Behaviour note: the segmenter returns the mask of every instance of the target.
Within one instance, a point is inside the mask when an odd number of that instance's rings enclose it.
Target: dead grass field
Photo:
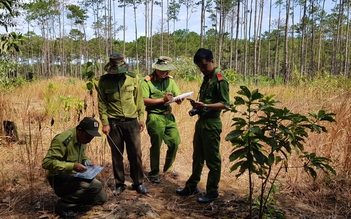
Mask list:
[[[0,93],[0,119],[14,121],[18,129],[20,142],[7,142],[3,128],[0,129],[0,218],[57,218],[53,206],[58,199],[45,179],[45,172],[41,167],[41,162],[54,136],[66,129],[74,127],[78,124],[78,117],[73,104],[76,97],[86,101],[87,108],[80,117],[95,115],[98,119],[96,93],[92,98],[85,89],[85,82],[66,78],[57,78],[48,80],[37,81],[27,84],[8,93]],[[139,195],[130,188],[116,198],[108,188],[109,181],[112,177],[110,150],[105,137],[93,139],[88,148],[88,154],[96,164],[104,165],[105,169],[97,177],[102,181],[109,196],[108,201],[104,206],[83,209],[79,214],[79,218],[202,218],[247,218],[249,205],[246,199],[248,192],[248,179],[246,175],[237,179],[230,169],[229,155],[232,149],[230,143],[223,139],[230,132],[233,114],[229,112],[222,114],[223,129],[221,145],[222,163],[222,176],[219,189],[220,197],[210,204],[201,205],[196,202],[198,195],[185,198],[174,195],[177,187],[183,187],[191,172],[192,154],[192,139],[196,118],[187,115],[191,105],[185,101],[181,106],[173,105],[182,140],[175,163],[176,170],[182,174],[177,180],[163,174],[161,184],[155,185],[146,180],[145,184],[150,189],[150,196]],[[351,100],[349,91],[327,89],[323,86],[311,87],[293,87],[276,86],[272,87],[258,87],[262,94],[276,94],[275,99],[281,101],[280,106],[305,115],[310,111],[316,112],[320,109],[336,113],[337,123],[327,125],[328,133],[320,135],[311,134],[305,145],[307,150],[329,158],[334,161],[332,165],[337,171],[337,175],[329,178],[321,173],[315,183],[302,171],[301,164],[293,155],[289,163],[291,167],[288,172],[282,172],[279,178],[281,194],[276,195],[276,206],[284,212],[287,218],[326,218],[351,218],[350,176],[351,163],[350,158],[351,149],[350,138],[350,114]],[[149,138],[145,130],[142,136],[143,163],[146,174],[149,170]],[[199,86],[196,82],[177,82],[183,92],[194,91],[193,98],[196,98]],[[208,170],[205,166],[199,188],[204,193]],[[65,110],[59,96],[66,97],[71,104],[70,110]],[[239,88],[231,84],[231,101]],[[166,147],[162,146],[161,166],[162,165]],[[128,163],[125,155],[125,167],[128,172]],[[127,178],[127,185],[131,186],[131,180]]]

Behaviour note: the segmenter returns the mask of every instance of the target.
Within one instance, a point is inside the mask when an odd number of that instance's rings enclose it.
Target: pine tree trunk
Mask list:
[[[290,8],[290,4],[291,0],[287,0],[286,12],[285,25],[285,33],[284,50],[284,60],[283,65],[284,65],[282,70],[283,76],[283,80],[284,84],[286,84],[289,78],[288,61],[288,38],[289,20]]]

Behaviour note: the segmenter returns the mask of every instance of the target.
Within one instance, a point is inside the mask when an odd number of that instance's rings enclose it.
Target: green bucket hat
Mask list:
[[[160,56],[156,62],[154,64],[153,62],[152,68],[157,69],[161,71],[167,71],[174,70],[177,68],[172,64],[170,63],[172,63],[172,59],[170,57],[164,56]]]
[[[125,63],[124,55],[121,53],[117,52],[110,54],[109,59],[110,59],[108,63],[104,66],[104,70],[111,74],[119,74],[127,72],[129,68],[127,63]]]

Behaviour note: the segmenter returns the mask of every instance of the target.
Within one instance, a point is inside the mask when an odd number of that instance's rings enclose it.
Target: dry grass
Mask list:
[[[50,186],[38,189],[34,185],[39,179],[43,181],[45,172],[41,167],[41,162],[50,144],[51,139],[57,134],[66,129],[76,126],[79,118],[73,110],[66,112],[59,100],[61,95],[85,99],[88,106],[80,117],[98,115],[97,110],[96,96],[90,97],[88,92],[84,88],[84,82],[61,78],[48,80],[36,81],[8,93],[0,93],[0,121],[10,120],[15,122],[18,128],[20,140],[18,143],[7,142],[1,126],[0,143],[2,154],[0,161],[0,191],[5,193],[11,191],[15,195],[18,186],[31,183],[31,187],[25,194],[32,197],[36,195],[52,193]],[[305,145],[307,150],[332,159],[335,162],[331,165],[336,169],[338,174],[329,178],[321,174],[315,183],[299,168],[291,168],[288,173],[283,172],[280,178],[283,183],[282,192],[288,193],[305,200],[313,206],[326,208],[325,201],[341,201],[346,206],[334,206],[336,211],[345,210],[350,204],[351,198],[349,185],[351,164],[350,155],[350,109],[351,105],[350,92],[326,92],[314,87],[308,88],[280,86],[273,87],[259,87],[260,92],[264,94],[276,94],[275,99],[281,101],[280,105],[286,107],[294,112],[306,115],[310,110],[315,112],[321,109],[336,113],[337,124],[325,124],[329,133],[320,135],[311,134]],[[192,140],[196,118],[188,116],[188,111],[191,107],[187,101],[180,105],[174,105],[173,109],[177,120],[182,140],[175,163],[175,168],[182,173],[185,179],[190,175],[192,158]],[[230,142],[226,142],[224,138],[231,130],[231,119],[234,115],[229,112],[222,114],[223,130],[221,142],[221,151],[223,164],[221,186],[235,189],[243,194],[247,194],[247,177],[235,178],[235,174],[229,171],[230,166],[229,157],[232,149]],[[98,164],[110,166],[111,161],[110,150],[105,138],[94,138],[87,150],[87,154]],[[142,134],[143,159],[145,171],[149,171],[149,138],[145,130]],[[177,82],[183,92],[194,91],[192,98],[196,98],[197,93],[200,85],[196,82]],[[290,167],[300,167],[301,163],[296,158],[292,157]],[[235,85],[231,85],[231,101],[239,88]],[[200,187],[205,187],[207,169],[205,167]],[[164,158],[166,147],[162,147],[162,154],[161,159]],[[0,195],[1,201],[8,197]],[[9,212],[14,203],[9,203]],[[52,126],[51,122],[52,118],[55,122]],[[111,171],[107,177],[112,177]],[[50,90],[50,86],[54,88]]]

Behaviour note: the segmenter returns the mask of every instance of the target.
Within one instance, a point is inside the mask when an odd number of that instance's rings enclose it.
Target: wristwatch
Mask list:
[[[207,104],[204,104],[204,108],[206,111],[207,108]]]

